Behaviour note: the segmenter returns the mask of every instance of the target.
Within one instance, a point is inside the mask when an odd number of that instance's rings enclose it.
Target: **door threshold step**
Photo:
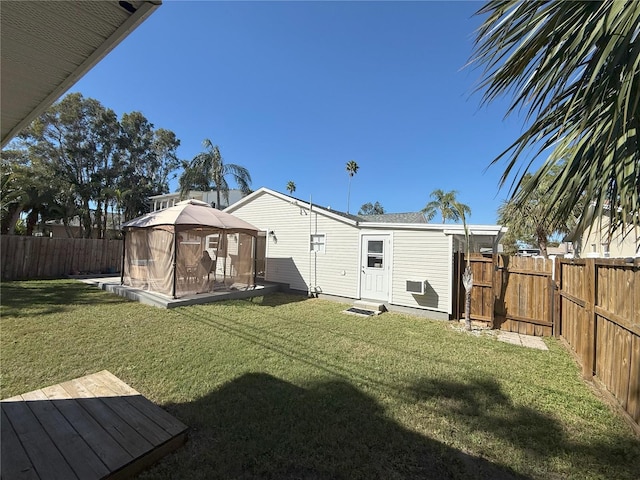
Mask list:
[[[372,311],[376,314],[383,313],[386,309],[385,304],[377,301],[363,300],[358,300],[353,303],[353,308]]]

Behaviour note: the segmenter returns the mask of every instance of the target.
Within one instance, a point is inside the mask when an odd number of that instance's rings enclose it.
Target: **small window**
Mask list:
[[[310,251],[318,253],[325,253],[326,236],[325,234],[310,234]]]
[[[384,268],[383,262],[384,254],[383,250],[384,246],[384,242],[381,240],[369,240],[367,243],[367,266],[370,268]]]

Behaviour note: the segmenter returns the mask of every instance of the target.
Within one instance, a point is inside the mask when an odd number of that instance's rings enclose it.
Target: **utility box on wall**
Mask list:
[[[408,292],[414,294],[423,295],[425,292],[425,282],[423,281],[413,281],[407,280],[406,283],[406,292]]]

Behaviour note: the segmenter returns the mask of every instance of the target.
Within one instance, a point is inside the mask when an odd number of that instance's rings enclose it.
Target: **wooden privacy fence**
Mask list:
[[[557,330],[582,367],[583,376],[592,381],[618,405],[640,434],[640,261],[627,262],[623,260],[593,259],[576,260],[562,259],[559,263],[558,281],[561,304]]]
[[[593,381],[621,410],[636,430],[640,433],[640,259],[560,259],[550,260],[529,257],[483,256],[478,254],[469,256],[474,282],[470,312],[471,319],[484,322],[491,327],[530,335],[559,337],[575,356],[582,369],[585,378]],[[459,279],[454,286],[454,301],[453,310],[455,318],[464,318],[464,289],[461,283],[461,276],[465,266],[463,254],[454,258],[454,271]]]
[[[122,240],[114,240],[40,237],[27,236],[4,235],[0,237],[1,269],[1,280],[10,280],[48,278],[61,278],[71,274],[96,273],[115,273],[120,272],[122,261]]]

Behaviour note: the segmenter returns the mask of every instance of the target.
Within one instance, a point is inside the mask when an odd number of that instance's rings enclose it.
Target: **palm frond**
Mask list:
[[[535,184],[562,160],[563,166],[548,190],[549,213],[557,220],[569,217],[578,201],[584,198],[582,216],[584,221],[590,204],[601,214],[606,205],[613,213],[611,228],[627,223],[639,224],[640,196],[640,143],[638,139],[640,124],[640,2],[628,1],[521,2],[517,1],[490,1],[476,13],[488,16],[478,31],[473,62],[484,69],[478,89],[483,91],[483,102],[490,102],[503,95],[513,95],[507,115],[524,110],[529,125],[520,137],[492,162],[505,161],[505,169],[500,182],[502,187],[511,179],[510,191],[518,203],[524,203],[535,189]],[[524,185],[522,180],[535,158],[547,155],[546,162],[534,175],[530,184]],[[531,159],[522,166],[522,159],[527,156]]]

